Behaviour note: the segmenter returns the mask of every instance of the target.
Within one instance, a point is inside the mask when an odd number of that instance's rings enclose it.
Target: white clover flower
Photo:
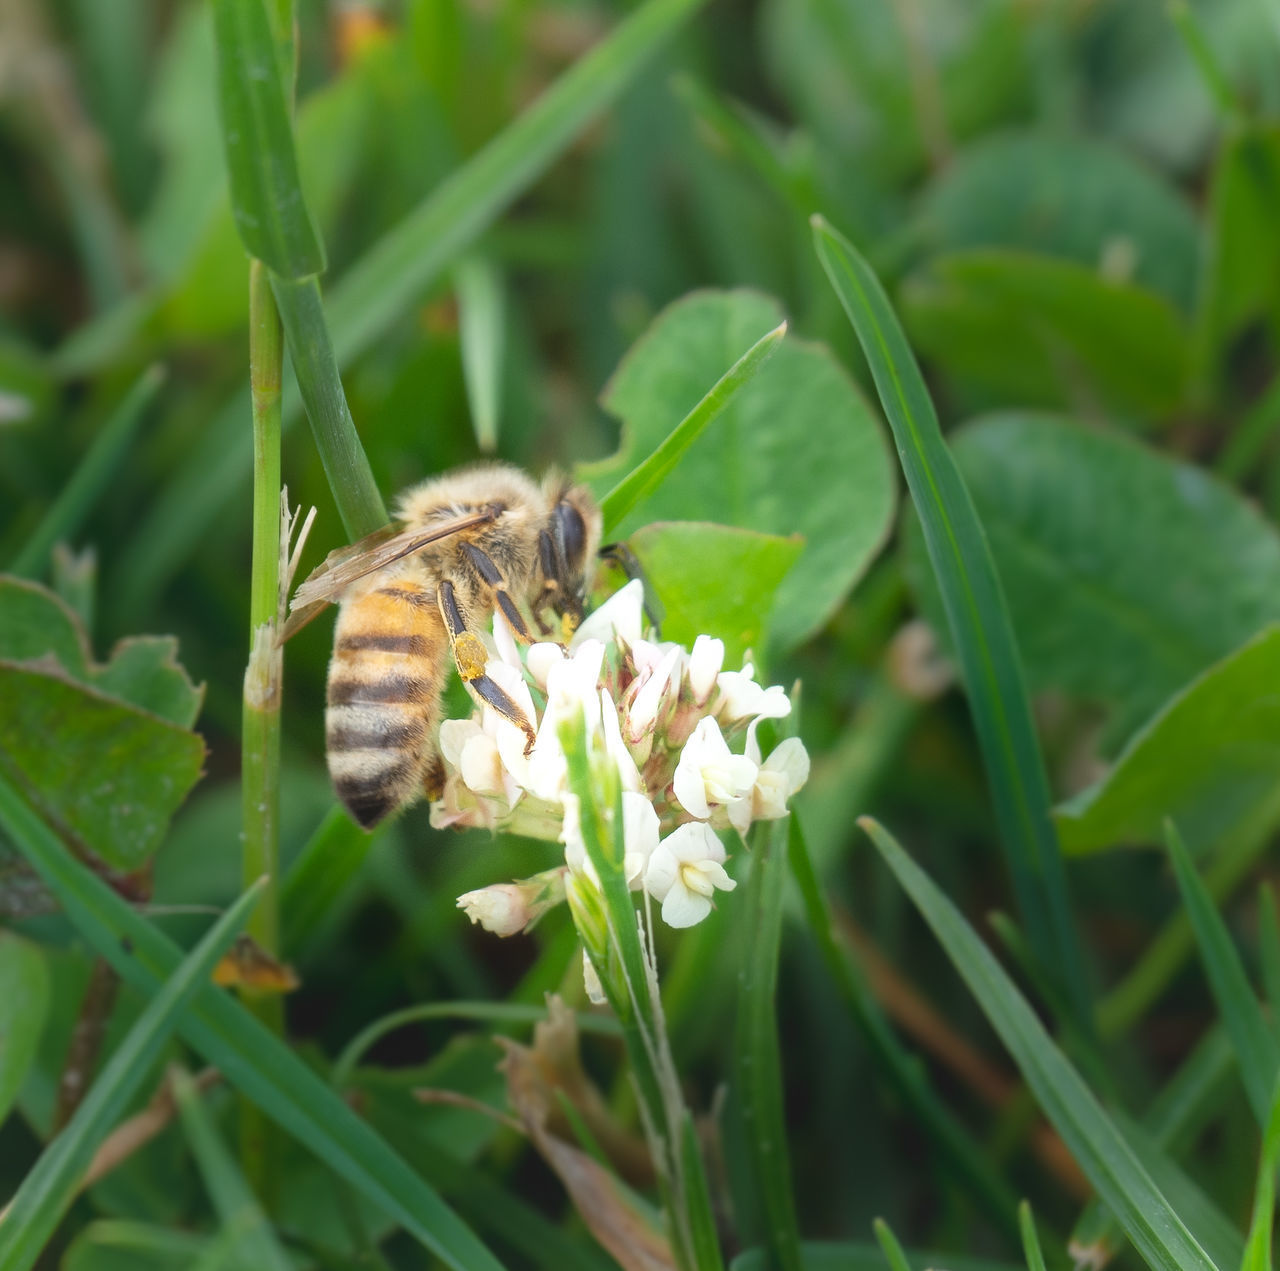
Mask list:
[[[715,717],[727,723],[753,718],[782,718],[790,713],[791,703],[784,689],[779,686],[763,687],[755,681],[753,664],[748,660],[740,672],[721,672],[717,677],[719,692],[714,711]]]
[[[635,760],[623,739],[616,706],[607,689],[600,689],[602,732],[606,753],[616,765],[623,790],[639,793],[644,789],[643,780]]]
[[[649,859],[644,878],[646,891],[662,904],[662,918],[670,927],[681,928],[692,926],[704,919],[712,910],[712,898],[716,890],[732,891],[737,885],[727,874],[723,866],[726,854],[719,837],[704,821],[680,825],[673,833],[659,843]]]
[[[715,688],[723,663],[725,648],[723,640],[700,634],[695,640],[688,662],[687,673],[695,704],[702,707],[706,704]]]
[[[724,807],[734,827],[744,812],[749,823],[750,795],[758,773],[757,764],[745,755],[736,755],[731,752],[715,719],[708,716],[701,720],[683,749],[672,782],[675,797],[687,812],[701,819],[710,817],[715,807]]]
[[[623,871],[628,887],[633,888],[639,885],[648,862],[659,841],[660,825],[657,813],[647,795],[623,790],[622,803],[624,855]],[[579,799],[571,793],[564,796],[564,827],[561,838],[565,845],[566,863],[573,872],[586,875],[597,888],[600,880],[587,853],[581,829]]]
[[[597,640],[602,642],[621,641],[629,645],[634,644],[642,636],[644,594],[642,581],[635,579],[628,583],[585,619],[570,641],[570,650],[576,650],[584,641]]]
[[[565,660],[565,652],[560,645],[549,642],[538,642],[529,647],[526,657],[526,666],[538,687],[546,692],[548,679],[552,666]]]
[[[485,930],[500,936],[508,936],[516,934],[523,930],[529,921],[527,907],[515,883],[494,885],[466,893],[457,898],[457,907],[464,910],[473,924],[479,923]]]
[[[670,704],[673,681],[678,692],[679,674],[678,669],[682,654],[680,647],[673,644],[669,646],[658,662],[645,675],[643,671],[636,681],[637,688],[627,707],[623,732],[626,740],[632,747],[646,741],[643,758],[647,759],[652,743],[654,729]]]
[[[758,720],[749,725],[746,744],[746,755],[759,765],[759,771],[750,796],[752,820],[775,820],[787,815],[789,799],[807,782],[810,770],[810,759],[803,744],[797,737],[787,738],[778,745],[763,763],[756,735]]]

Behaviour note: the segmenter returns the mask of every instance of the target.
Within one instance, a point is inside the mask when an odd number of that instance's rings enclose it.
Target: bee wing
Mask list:
[[[346,588],[356,581],[428,546],[462,531],[495,520],[499,513],[497,508],[489,507],[432,524],[428,527],[397,531],[392,526],[377,531],[353,544],[336,549],[298,586],[291,601],[289,616],[280,637],[280,643],[284,643],[339,597]]]

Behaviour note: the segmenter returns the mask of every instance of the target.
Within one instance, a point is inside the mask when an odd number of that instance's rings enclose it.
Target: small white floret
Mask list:
[[[695,925],[710,913],[715,890],[732,890],[736,885],[724,869],[725,850],[716,833],[703,821],[681,825],[657,846],[650,857],[645,872],[645,888],[662,906],[662,918],[670,926],[680,928]]]

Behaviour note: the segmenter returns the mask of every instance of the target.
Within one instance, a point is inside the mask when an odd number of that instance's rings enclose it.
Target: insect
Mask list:
[[[518,641],[528,644],[536,640],[520,609],[524,604],[540,637],[567,640],[582,619],[586,592],[601,534],[601,514],[588,490],[552,473],[540,485],[516,467],[493,462],[434,477],[402,494],[397,510],[399,528],[381,531],[333,554],[296,590],[285,639],[331,601],[340,604],[327,688],[326,741],[328,768],[337,794],[355,821],[367,829],[420,796],[438,797],[443,787],[443,766],[438,751],[439,716],[449,654],[470,694],[522,729],[531,748],[536,733],[523,711],[484,670],[489,653],[476,631],[499,610]],[[543,618],[549,608],[561,620],[556,631]]]

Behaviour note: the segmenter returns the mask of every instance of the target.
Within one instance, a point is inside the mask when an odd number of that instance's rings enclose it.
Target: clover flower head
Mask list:
[[[599,892],[599,880],[583,839],[579,802],[570,785],[561,727],[581,720],[592,774],[603,783],[599,803],[607,828],[615,814],[612,800],[620,790],[625,883],[660,901],[662,918],[671,926],[688,927],[709,915],[715,893],[733,890],[720,831],[746,833],[753,821],[780,819],[809,775],[808,755],[798,738],[785,739],[765,757],[758,738],[761,721],[788,716],[792,703],[783,688],[758,684],[750,660],[738,671],[724,671],[725,643],[701,634],[690,649],[644,632],[643,584],[633,580],[587,618],[567,646],[538,642],[520,654],[495,615],[494,656],[485,671],[521,709],[536,731],[528,755],[526,732],[486,705],[465,720],[447,720],[441,727],[439,748],[445,771],[444,793],[431,805],[432,825],[497,829],[562,843],[565,855],[557,886],[544,886],[535,879],[483,888],[459,898],[460,907],[489,930],[510,935],[565,895],[565,879],[573,880],[573,896]]]

